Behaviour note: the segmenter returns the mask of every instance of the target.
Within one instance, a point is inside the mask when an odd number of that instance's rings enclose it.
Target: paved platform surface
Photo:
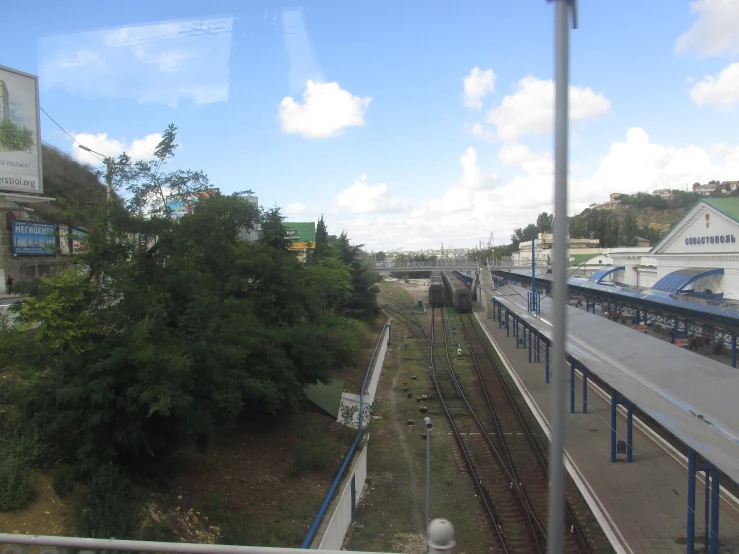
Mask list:
[[[686,551],[687,507],[687,464],[679,454],[670,453],[641,430],[635,419],[633,441],[633,463],[627,463],[623,454],[616,463],[610,463],[610,398],[603,398],[591,385],[588,390],[588,414],[582,414],[582,383],[579,377],[576,381],[576,414],[569,413],[569,385],[566,399],[566,452],[575,469],[587,483],[586,487],[609,521],[624,553],[677,553]],[[488,330],[501,356],[509,363],[548,427],[550,404],[549,386],[545,381],[544,351],[542,346],[540,363],[528,363],[528,348],[516,348],[514,338],[507,338],[505,328],[500,329],[497,322],[478,312],[478,317]],[[739,553],[739,506],[723,493],[720,510],[720,553]],[[696,487],[696,552],[702,549],[704,534],[704,481],[699,477]],[[620,413],[617,425],[619,440],[626,440],[626,418]]]

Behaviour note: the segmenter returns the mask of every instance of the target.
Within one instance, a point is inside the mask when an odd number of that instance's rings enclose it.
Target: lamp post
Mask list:
[[[426,518],[425,522],[427,539],[427,544],[430,538],[429,536],[430,516],[430,450],[431,432],[433,428],[433,425],[429,417],[425,417],[424,422],[426,429],[427,454],[426,459]]]

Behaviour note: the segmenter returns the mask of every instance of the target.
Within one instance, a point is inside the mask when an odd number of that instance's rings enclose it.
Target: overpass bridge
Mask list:
[[[389,272],[402,272],[425,271],[457,270],[462,271],[479,271],[479,266],[478,262],[470,260],[439,260],[430,262],[405,262],[401,263],[389,262],[376,262],[372,268],[380,273]]]

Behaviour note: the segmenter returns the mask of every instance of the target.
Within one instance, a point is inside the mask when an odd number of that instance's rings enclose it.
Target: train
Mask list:
[[[435,307],[443,307],[444,305],[445,291],[440,272],[438,271],[434,271],[431,276],[431,280],[429,288],[429,303]]]
[[[458,277],[451,272],[442,272],[441,277],[448,296],[452,301],[454,308],[459,312],[472,312],[472,292],[468,286]]]

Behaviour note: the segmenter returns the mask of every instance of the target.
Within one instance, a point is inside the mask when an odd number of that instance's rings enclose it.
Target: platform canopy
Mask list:
[[[593,273],[588,279],[589,282],[601,283],[607,276],[617,271],[623,270],[626,268],[623,266],[609,266],[601,269]]]
[[[652,289],[661,291],[673,294],[677,294],[682,292],[692,283],[704,277],[715,275],[720,275],[725,272],[722,268],[691,268],[677,270],[663,277],[652,286]]]

